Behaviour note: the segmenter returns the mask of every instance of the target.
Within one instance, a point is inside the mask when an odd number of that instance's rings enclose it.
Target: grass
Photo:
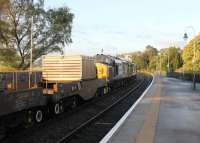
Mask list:
[[[15,71],[16,69],[8,66],[0,65],[0,72],[11,71]]]
[[[9,72],[18,71],[22,71],[22,70],[15,68],[3,65],[0,65],[0,72]],[[33,71],[42,71],[42,67],[40,66],[34,66],[33,69]],[[23,71],[28,71],[29,69],[25,70]]]

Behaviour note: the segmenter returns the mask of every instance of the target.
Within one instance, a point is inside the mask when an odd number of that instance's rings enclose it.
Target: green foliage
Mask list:
[[[146,45],[146,48],[144,52],[138,52],[132,53],[132,58],[133,62],[137,65],[137,68],[141,70],[145,70],[149,69],[149,66],[151,62],[151,68],[155,68],[156,67],[152,65],[154,64],[150,61],[153,59],[157,56],[158,52],[158,50],[152,46],[148,45],[147,47]]]
[[[181,55],[182,52],[181,49],[175,47],[171,47],[163,49],[160,50],[158,55],[158,51],[157,49],[153,47],[148,45],[145,50],[144,52],[136,52],[132,54],[133,62],[137,64],[138,68],[138,69],[143,70],[155,71],[156,70],[170,71],[174,71],[182,66],[183,62]],[[168,66],[168,60],[169,62],[169,69]]]
[[[157,56],[153,56],[150,61],[149,65],[149,69],[150,71],[154,71],[157,70],[157,69],[159,65],[158,61],[159,59],[159,57]]]
[[[182,52],[180,48],[173,47],[169,47],[169,48],[162,49],[160,52],[161,64],[161,69],[169,72],[174,72],[174,71],[182,66],[183,62],[181,55],[181,51]],[[169,69],[168,67],[169,65]]]
[[[16,52],[14,49],[0,49],[0,65],[3,65],[7,67],[11,66],[12,67],[16,68],[17,63],[18,64],[16,59],[18,59],[18,55],[17,57]]]
[[[133,63],[135,63],[136,64],[138,69],[141,70],[145,68],[144,57],[142,52],[136,52],[132,54],[132,59]]]
[[[152,62],[153,58],[155,62],[155,58],[157,56],[158,52],[158,50],[152,46],[151,45],[147,45],[145,50],[143,54],[144,55],[145,69],[155,70],[155,66],[154,67]],[[153,64],[155,65],[157,63],[155,63]],[[151,62],[151,67],[150,65]]]
[[[0,12],[3,12],[8,8],[9,4],[9,0],[0,0]]]
[[[158,50],[152,46],[148,45],[147,47],[146,45],[146,48],[144,52],[144,56],[145,62],[148,66],[150,62],[153,57],[157,56],[158,52]]]
[[[200,35],[198,35],[187,44],[183,51],[183,55],[182,55],[184,62],[184,69],[188,71],[192,71],[193,69],[193,62],[195,62],[194,64],[196,65],[194,66],[196,71],[200,71]],[[194,48],[195,50],[196,55],[195,53],[195,59],[194,56]]]
[[[62,53],[65,45],[72,42],[71,37],[72,22],[74,16],[66,6],[62,8],[45,10],[44,7],[44,0],[25,0],[27,1],[21,0],[10,0],[10,4],[9,9],[6,13],[0,13],[0,17],[5,17],[0,20],[0,44],[3,49],[14,52],[9,54],[16,55],[12,58],[15,58],[18,68],[25,69],[30,65],[30,37],[31,17],[33,17],[33,23],[32,27],[33,31],[33,62],[39,59],[42,55],[54,52],[58,52]],[[8,64],[13,65],[8,61],[3,60]]]

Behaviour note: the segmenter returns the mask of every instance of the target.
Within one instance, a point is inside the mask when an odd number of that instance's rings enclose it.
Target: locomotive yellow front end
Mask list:
[[[97,73],[97,77],[98,79],[102,79],[103,78],[108,79],[109,75],[108,70],[109,72],[109,68],[108,65],[100,63],[96,63]]]

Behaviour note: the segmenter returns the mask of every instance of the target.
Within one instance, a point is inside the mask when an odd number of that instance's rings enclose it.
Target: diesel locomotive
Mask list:
[[[91,99],[97,96],[103,96],[116,89],[128,85],[136,79],[136,65],[130,62],[117,57],[102,54],[92,57],[80,55],[66,56],[43,56],[42,61],[42,72],[0,72],[0,132],[6,128],[18,124],[30,125],[34,123],[39,123],[43,121],[46,114],[52,114],[56,115],[62,113],[65,109],[70,107],[73,108],[77,106],[79,102]]]

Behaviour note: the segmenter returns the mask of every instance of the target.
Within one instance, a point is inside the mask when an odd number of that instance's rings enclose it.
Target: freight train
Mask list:
[[[69,56],[43,56],[42,61],[42,72],[1,72],[0,75],[0,132],[5,130],[6,128],[21,124],[28,126],[34,123],[39,123],[43,121],[46,114],[52,114],[56,115],[62,113],[67,108],[73,108],[77,106],[79,102],[91,99],[97,96],[103,96],[116,89],[127,85],[134,81],[136,77],[136,65],[125,60],[115,57],[101,54],[93,57],[79,55]]]

